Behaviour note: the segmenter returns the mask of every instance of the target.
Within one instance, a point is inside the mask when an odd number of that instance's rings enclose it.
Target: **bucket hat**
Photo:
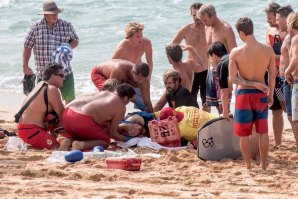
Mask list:
[[[58,8],[55,2],[56,1],[50,0],[47,0],[43,1],[43,9],[41,13],[39,13],[40,15],[45,14],[57,14],[63,12],[64,8],[60,7],[61,8]]]

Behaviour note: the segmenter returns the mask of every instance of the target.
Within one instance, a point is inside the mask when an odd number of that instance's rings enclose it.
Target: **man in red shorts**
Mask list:
[[[125,83],[118,86],[115,92],[105,91],[100,92],[94,95],[84,96],[75,100],[69,104],[62,114],[61,119],[62,126],[63,126],[66,133],[62,134],[59,140],[61,144],[60,150],[67,150],[71,147],[74,150],[78,150],[91,149],[95,146],[101,145],[106,148],[110,142],[110,137],[117,140],[123,141],[127,141],[130,137],[125,137],[117,132],[118,125],[124,117],[126,110],[126,105],[131,101],[135,94],[134,88],[128,84]]]
[[[60,93],[58,89],[63,86],[64,76],[63,69],[61,65],[55,64],[49,64],[47,68],[43,73],[43,81],[39,82],[34,88],[28,95],[24,101],[23,106],[37,93],[37,94],[32,101],[25,110],[21,116],[17,126],[18,135],[24,142],[29,144],[34,147],[42,149],[44,148],[48,149],[52,149],[59,148],[59,143],[58,143],[54,134],[50,132],[50,124],[46,121],[48,116],[55,115],[56,119],[60,118],[61,115],[64,109]]]
[[[136,92],[135,98],[133,100],[136,106],[135,108],[148,112],[153,112],[152,104],[150,98],[150,83],[148,78],[149,74],[149,68],[148,64],[144,63],[135,64],[131,62],[126,60],[116,59],[111,59],[113,60],[106,61],[94,67],[91,74],[91,77],[94,84],[101,92],[103,85],[107,79],[115,78],[121,83],[127,83],[131,85],[135,88]]]
[[[251,162],[251,148],[249,140],[249,137],[252,133],[253,124],[255,125],[256,131],[259,135],[259,149],[262,169],[265,170],[267,161],[269,147],[268,126],[268,106],[272,104],[273,100],[273,95],[275,83],[275,58],[274,53],[271,47],[267,45],[259,43],[255,38],[253,32],[253,24],[250,18],[244,17],[237,20],[236,28],[239,34],[240,38],[244,43],[243,45],[233,49],[230,54],[229,61],[229,82],[237,84],[237,74],[247,80],[264,83],[264,75],[268,69],[269,75],[269,90],[268,95],[260,90],[256,89],[252,86],[245,86],[239,85],[236,92],[235,113],[235,135],[240,136],[240,147],[244,161],[248,169],[252,169]]]

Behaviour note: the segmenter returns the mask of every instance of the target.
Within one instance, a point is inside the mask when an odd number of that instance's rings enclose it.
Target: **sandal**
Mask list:
[[[16,133],[7,131],[7,130],[0,128],[0,132],[3,132],[4,136],[2,137],[0,133],[0,139],[4,138],[6,136],[4,135],[9,136],[17,136]]]

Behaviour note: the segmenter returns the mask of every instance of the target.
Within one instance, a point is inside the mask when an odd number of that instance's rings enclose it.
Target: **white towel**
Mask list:
[[[56,63],[64,67],[62,68],[65,69],[66,69],[70,67],[69,63],[72,59],[73,55],[71,46],[67,43],[62,43],[53,53],[51,59]]]

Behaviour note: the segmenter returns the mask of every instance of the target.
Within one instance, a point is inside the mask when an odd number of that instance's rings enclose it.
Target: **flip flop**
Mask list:
[[[4,135],[9,136],[17,136],[16,133],[7,131],[7,130],[0,128],[0,132],[3,132],[4,136],[2,138],[0,133],[0,139],[4,138],[6,136]]]

